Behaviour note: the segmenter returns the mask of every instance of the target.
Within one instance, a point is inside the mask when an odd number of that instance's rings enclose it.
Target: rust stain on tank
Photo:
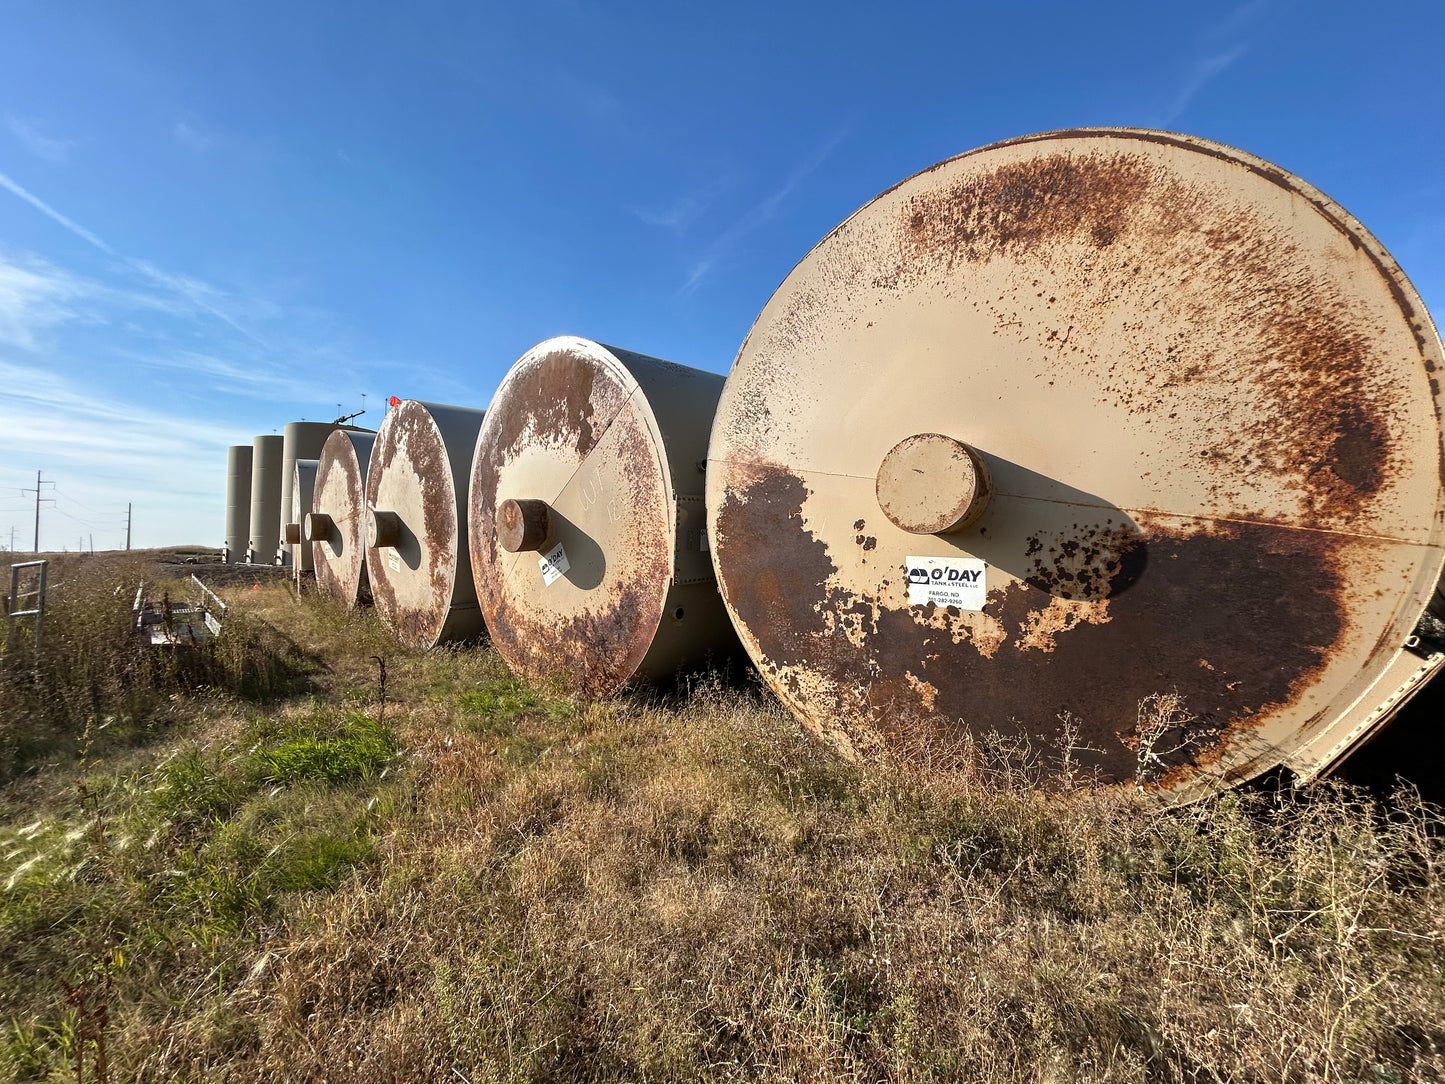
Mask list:
[[[470,539],[482,559],[472,562],[480,596],[493,601],[487,615],[494,643],[514,667],[533,676],[556,681],[585,696],[596,697],[614,692],[635,673],[651,645],[656,626],[646,618],[659,613],[670,575],[671,550],[660,547],[626,554],[630,576],[590,593],[584,606],[564,619],[541,621],[529,616],[528,607],[511,601],[503,568],[514,557],[500,548],[496,523],[499,483],[504,471],[531,443],[540,440],[569,452],[579,468],[614,424],[625,424],[614,452],[624,465],[633,507],[648,507],[658,471],[653,447],[644,430],[622,421],[629,394],[620,380],[599,378],[593,367],[601,362],[564,352],[547,355],[517,378],[510,378],[498,396],[500,424],[485,428],[472,465]],[[535,494],[535,498],[553,501],[557,494]],[[523,553],[518,560],[535,562],[533,555]]]
[[[1302,254],[1297,245],[1253,209],[1224,202],[1217,193],[1150,164],[1138,154],[1065,151],[964,176],[902,202],[895,285],[961,274],[965,265],[1016,256],[1041,264],[1073,258],[1065,243],[1079,243],[1098,252],[1099,265],[1085,277],[1077,296],[1039,295],[1021,287],[1004,298],[972,300],[995,314],[999,333],[1061,354],[1060,363],[1090,373],[1110,399],[1165,429],[1180,388],[1246,385],[1262,403],[1251,423],[1207,451],[1219,499],[1226,500],[1242,473],[1263,472],[1288,481],[1302,493],[1304,524],[1340,528],[1361,514],[1398,469],[1396,408],[1403,392],[1378,375],[1391,369],[1380,358],[1374,318]],[[1087,292],[1102,281],[1169,312],[1187,335],[1163,344],[1148,338],[1155,328],[1125,329],[1139,339],[1096,354],[1089,344],[1110,317],[1111,305]],[[1019,318],[1018,305],[1056,316],[1056,327],[1034,342]],[[1412,324],[1414,312],[1396,295]],[[1208,446],[1208,432],[1191,435]]]
[[[404,522],[403,531],[414,536],[419,544],[419,559],[427,566],[419,569],[428,582],[427,601],[419,606],[403,603],[390,579],[386,556],[378,558],[381,573],[372,577],[373,599],[404,642],[420,647],[432,647],[440,636],[453,606],[460,552],[459,521],[449,458],[436,426],[425,406],[407,401],[387,415],[386,430],[373,449],[373,465],[368,476],[368,502],[376,501],[381,480],[389,469],[400,469],[396,459],[405,449],[405,466],[418,477],[422,522]],[[379,471],[377,489],[370,485],[371,473]]]
[[[1137,201],[1151,182],[1150,170],[1134,156],[1121,154],[1082,156],[1058,154],[1022,163],[1012,163],[962,181],[946,189],[912,198],[904,211],[908,251],[915,259],[979,261],[1018,248],[1033,248],[1066,234],[1086,238],[1100,249],[1113,244],[1133,202]]]
[[[325,593],[351,607],[356,605],[367,578],[364,547],[360,540],[365,518],[365,497],[363,477],[353,445],[348,440],[337,454],[332,454],[332,441],[328,439],[318,477],[314,503],[318,509],[329,506],[334,512],[330,546],[335,557],[316,560],[314,567],[318,584]],[[335,565],[342,560],[349,567],[346,577]],[[340,497],[331,491],[333,487],[340,487]],[[340,552],[335,544],[338,537],[340,542]]]
[[[816,728],[850,716],[869,718],[892,743],[953,742],[966,732],[1020,734],[1045,754],[1065,712],[1082,726],[1076,760],[1107,783],[1133,779],[1139,762],[1137,727],[1141,700],[1176,693],[1192,717],[1179,749],[1167,750],[1158,769],[1190,774],[1213,762],[1227,745],[1247,740],[1258,719],[1294,703],[1332,656],[1346,626],[1340,539],[1326,533],[1255,523],[1215,523],[1197,532],[1182,531],[1162,521],[1145,521],[1135,544],[1143,550],[1138,578],[1108,598],[1106,619],[1094,609],[1040,650],[1040,620],[1062,597],[1035,583],[1019,582],[990,594],[984,611],[1000,622],[1006,639],[989,657],[959,654],[949,632],[928,624],[927,607],[898,607],[839,588],[827,545],[805,529],[802,508],[809,494],[805,480],[777,466],[751,469],[719,509],[716,533],[724,591],[766,668],[799,700]],[[848,641],[843,622],[826,616],[861,615],[865,634],[861,648]],[[1200,642],[1213,644],[1209,668],[1198,665]],[[810,698],[801,695],[816,677],[821,683]]]

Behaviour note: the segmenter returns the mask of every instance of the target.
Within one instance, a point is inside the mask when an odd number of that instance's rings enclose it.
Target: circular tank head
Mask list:
[[[610,693],[638,673],[662,623],[674,566],[677,513],[670,470],[656,416],[632,368],[669,365],[573,336],[539,343],[512,367],[495,395],[476,445],[470,491],[472,556],[478,596],[494,646],[515,670],[537,680],[559,679],[589,696]]]
[[[286,525],[296,521],[291,517],[294,480],[294,465],[299,460],[317,460],[329,435],[339,427],[350,431],[371,432],[354,426],[339,426],[334,422],[301,422],[287,423],[283,428],[282,474],[283,482],[281,511],[279,556],[281,563],[290,565],[299,557],[306,561],[305,570],[311,569],[310,558],[305,557],[286,542]]]
[[[477,609],[466,535],[466,471],[484,412],[403,399],[389,411],[378,430],[367,475],[364,530],[369,534],[366,558],[373,599],[383,618],[404,642],[419,648],[478,635],[484,630]]]
[[[1305,778],[1330,766],[1417,663],[1403,652],[1445,560],[1438,380],[1441,344],[1416,294],[1387,253],[1354,219],[1317,190],[1258,158],[1203,140],[1138,130],[1089,130],[1028,137],[959,156],[912,177],[870,202],[819,243],[784,281],[758,317],[727,380],[713,431],[707,474],[708,515],[720,588],[744,644],[775,691],[803,721],[855,754],[880,748],[945,747],[971,738],[1026,745],[1043,769],[1143,787],[1182,801],[1283,764]]]
[[[319,589],[351,608],[361,600],[369,585],[366,568],[364,530],[366,518],[365,490],[367,471],[375,438],[375,434],[341,431],[335,431],[326,439],[318,459],[311,513],[304,524],[305,540],[311,543],[313,564]]]

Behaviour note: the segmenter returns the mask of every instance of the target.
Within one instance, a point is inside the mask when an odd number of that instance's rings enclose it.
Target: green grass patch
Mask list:
[[[574,702],[565,698],[544,695],[520,679],[506,676],[458,694],[456,701],[462,725],[472,732],[483,736],[505,737],[514,733],[519,723],[530,718],[548,724],[565,723],[576,716],[577,708]]]
[[[275,739],[256,748],[250,755],[259,778],[266,782],[289,783],[315,779],[335,783],[374,778],[390,763],[399,748],[395,734],[382,723],[356,712],[349,712],[337,719],[312,719],[286,727]]]

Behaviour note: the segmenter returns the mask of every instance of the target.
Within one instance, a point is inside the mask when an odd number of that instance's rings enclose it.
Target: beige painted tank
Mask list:
[[[311,546],[313,567],[319,589],[351,608],[370,598],[365,551],[366,500],[365,495],[367,470],[376,436],[372,432],[335,431],[327,438],[319,457],[312,499],[312,510],[303,522],[302,536]]]
[[[245,559],[249,536],[253,445],[239,445],[228,447],[227,469],[225,544],[223,551],[223,563],[239,563]]]
[[[467,529],[468,472],[484,410],[397,399],[378,430],[367,474],[366,496],[367,510],[366,537],[368,575],[375,604],[386,623],[408,644],[423,648],[480,635],[484,630],[473,584]]]
[[[719,597],[706,544],[702,463],[723,377],[568,335],[536,345],[512,367],[495,396],[476,443],[470,486],[471,555],[478,597],[494,645],[513,668],[531,678],[561,680],[586,695],[606,695],[633,678],[658,681],[692,665],[741,653]]]
[[[279,435],[260,435],[253,439],[252,470],[250,493],[251,504],[246,564],[273,564],[279,541],[280,515],[282,487],[281,473],[283,446],[283,437]]]
[[[313,571],[311,545],[303,537],[305,520],[312,510],[318,459],[297,459],[293,466],[290,505],[287,521],[283,528],[282,545],[290,551],[289,558],[285,563],[292,568],[295,582],[300,585],[304,573]]]
[[[290,565],[297,554],[295,547],[285,541],[286,524],[291,522],[292,503],[291,499],[295,462],[304,459],[315,460],[319,458],[322,448],[332,432],[339,430],[366,432],[370,431],[336,422],[300,422],[286,423],[283,429],[281,519],[278,529],[281,540],[277,552],[277,562]]]
[[[1268,162],[1205,140],[1142,130],[1082,130],[1026,137],[958,156],[907,179],[863,207],[817,245],[784,281],[758,317],[726,382],[712,436],[707,477],[709,519],[720,586],[741,638],[771,686],[802,720],[856,755],[881,748],[950,750],[966,734],[1027,746],[1047,773],[1071,763],[1105,783],[1132,783],[1180,802],[1282,766],[1307,779],[1335,765],[1441,665],[1443,656],[1414,636],[1445,559],[1438,337],[1416,293],[1382,245],[1329,197]]]

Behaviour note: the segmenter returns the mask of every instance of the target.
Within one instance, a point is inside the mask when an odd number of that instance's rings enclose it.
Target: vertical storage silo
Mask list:
[[[328,437],[319,459],[312,500],[312,510],[303,523],[303,537],[311,544],[313,564],[318,588],[351,608],[370,596],[365,547],[366,509],[366,479],[375,437],[373,433],[338,431]]]
[[[279,540],[282,481],[281,476],[283,448],[283,438],[278,435],[265,435],[254,438],[252,457],[250,528],[246,563],[259,564],[273,563]]]
[[[238,563],[245,560],[249,538],[253,449],[251,445],[239,445],[228,448],[227,461],[226,519],[223,559],[225,563]]]
[[[338,429],[366,432],[370,431],[331,422],[300,422],[287,423],[283,428],[282,477],[281,503],[277,529],[278,537],[282,535],[292,509],[290,497],[294,480],[294,464],[301,459],[318,460],[322,448],[331,433]],[[292,546],[283,542],[278,549],[278,562],[289,565],[294,555]]]
[[[378,430],[367,477],[367,561],[374,602],[383,619],[406,643],[423,648],[479,635],[485,630],[474,588],[468,543],[467,500],[470,465],[485,411],[403,399],[390,410]]]

